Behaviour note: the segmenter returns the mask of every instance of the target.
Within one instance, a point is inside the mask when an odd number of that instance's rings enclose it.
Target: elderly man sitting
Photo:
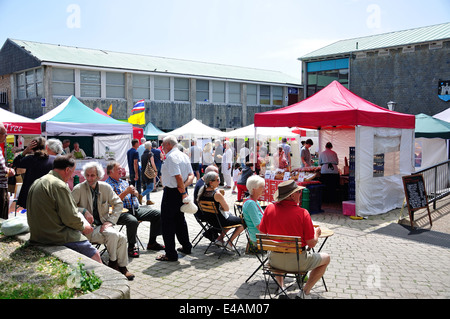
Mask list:
[[[104,169],[98,162],[89,162],[82,168],[82,173],[86,180],[73,188],[72,195],[79,209],[88,220],[93,220],[94,231],[87,236],[92,243],[105,244],[109,255],[109,266],[125,275],[128,280],[132,280],[135,276],[127,270],[128,259],[127,252],[127,237],[112,226],[116,224],[122,212],[123,204],[120,198],[113,190],[109,184],[101,181],[104,175]],[[112,213],[109,213],[109,206],[112,206]]]
[[[303,253],[299,256],[301,260],[297,261],[296,254],[286,253],[272,252],[269,257],[270,265],[275,268],[287,271],[297,271],[299,267],[301,271],[310,271],[309,278],[304,287],[304,295],[306,299],[310,299],[310,291],[313,286],[323,275],[330,261],[330,256],[325,253],[314,253],[305,249],[306,246],[313,248],[317,243],[322,230],[318,227],[314,228],[312,222],[310,215],[307,210],[299,206],[301,192],[304,187],[297,185],[293,179],[279,184],[274,196],[275,203],[271,204],[265,209],[259,228],[261,233],[288,236],[294,236],[301,237]],[[280,287],[283,287],[284,281],[283,276],[276,276]]]

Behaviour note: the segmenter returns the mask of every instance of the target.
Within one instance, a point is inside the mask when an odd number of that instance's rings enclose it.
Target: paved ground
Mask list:
[[[312,215],[314,222],[334,231],[334,235],[327,241],[323,250],[330,254],[331,262],[324,277],[328,291],[320,281],[312,291],[314,299],[450,299],[450,249],[442,247],[380,234],[375,231],[392,223],[397,223],[400,214],[399,210],[361,220],[354,220],[325,207],[325,212]],[[132,299],[252,299],[264,298],[264,278],[259,271],[247,284],[245,281],[259,264],[255,256],[245,254],[246,239],[244,234],[239,238],[238,247],[243,255],[228,253],[218,259],[217,248],[212,248],[208,254],[203,254],[208,242],[204,238],[190,256],[180,256],[178,262],[160,262],[155,260],[158,252],[142,250],[139,258],[130,260],[129,268],[136,276],[135,280],[130,282]],[[433,227],[429,226],[427,213],[423,212],[416,213],[415,219],[420,229],[429,229],[450,234],[450,204],[441,200],[436,210],[432,211]],[[186,215],[191,239],[199,232],[199,226],[192,215]],[[145,222],[140,225],[138,234],[145,246],[148,239],[149,224]],[[156,208],[160,206],[162,190],[150,194]],[[236,196],[227,189],[226,194],[228,202],[232,204]],[[275,285],[271,284],[271,289],[275,290]]]

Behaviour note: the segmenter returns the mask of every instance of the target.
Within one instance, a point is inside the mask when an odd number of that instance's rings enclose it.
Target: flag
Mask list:
[[[136,114],[131,115],[128,119],[128,122],[132,124],[143,125],[145,125],[145,112],[141,112]]]
[[[111,115],[112,111],[112,103],[107,111],[107,114],[110,115]]]
[[[139,100],[134,106],[132,110],[132,113],[138,111],[144,111],[145,109],[145,107],[144,100]]]

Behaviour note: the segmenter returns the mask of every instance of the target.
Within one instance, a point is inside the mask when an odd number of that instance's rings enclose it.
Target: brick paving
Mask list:
[[[320,280],[312,291],[313,299],[450,299],[450,249],[377,233],[376,230],[398,221],[400,210],[395,210],[388,213],[361,220],[353,220],[323,206],[325,212],[312,215],[314,222],[334,231],[322,250],[330,254],[331,262],[324,276],[328,292]],[[242,256],[228,252],[219,259],[216,247],[211,248],[207,255],[203,253],[209,243],[204,238],[189,256],[180,255],[178,262],[162,262],[154,260],[161,252],[142,250],[139,258],[131,259],[128,267],[137,277],[130,283],[131,299],[259,299],[265,298],[263,274],[259,271],[247,284],[245,281],[259,264],[255,255],[245,254],[246,239],[243,232],[237,244]],[[433,227],[428,225],[428,217],[425,212],[416,212],[415,220],[420,228],[449,233],[450,206],[445,200],[440,202],[436,210],[432,211]],[[192,215],[185,214],[191,239],[198,233],[200,228]],[[148,240],[149,223],[143,222],[139,227],[138,234],[145,246]],[[161,203],[162,189],[150,195],[157,208]],[[232,195],[230,190],[226,190],[227,201],[232,205],[236,195]],[[275,290],[275,284],[271,284],[271,290]],[[162,238],[158,236],[158,241],[162,243]]]

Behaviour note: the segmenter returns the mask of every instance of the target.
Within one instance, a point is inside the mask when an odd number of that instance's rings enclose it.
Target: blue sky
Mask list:
[[[8,38],[115,51],[151,55],[275,70],[300,78],[301,67],[298,57],[339,40],[450,22],[450,0],[368,0],[175,0],[87,0],[0,0],[0,46]]]

